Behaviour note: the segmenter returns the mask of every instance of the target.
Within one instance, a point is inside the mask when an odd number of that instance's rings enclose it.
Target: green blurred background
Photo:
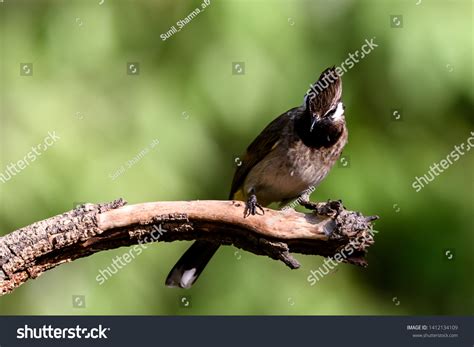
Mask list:
[[[105,252],[60,266],[0,299],[0,314],[297,314],[312,315],[473,314],[473,157],[470,151],[417,194],[411,183],[468,138],[473,130],[473,7],[471,1],[344,1],[212,0],[208,7],[175,35],[163,42],[161,36],[202,2],[150,1],[37,1],[7,0],[0,2],[0,114],[1,174],[9,163],[18,161],[53,130],[62,138],[13,179],[0,185],[0,235],[71,209],[76,202],[106,202],[122,196],[130,203],[164,200],[226,199],[238,156],[265,125],[281,113],[301,103],[305,92],[325,67],[341,64],[350,52],[360,49],[365,40],[375,37],[378,47],[343,76],[343,94],[350,137],[344,153],[350,165],[337,165],[313,195],[312,200],[342,199],[347,207],[369,215],[378,214],[376,244],[370,249],[368,269],[343,264],[312,287],[307,281],[309,272],[324,263],[321,257],[296,255],[303,267],[293,271],[278,262],[229,247],[222,247],[192,290],[184,291],[166,288],[163,283],[170,268],[190,243],[184,242],[151,244],[142,254],[101,286],[95,281],[99,270],[111,265],[113,258],[128,251],[127,247]],[[114,180],[110,176],[156,139],[160,144]],[[32,76],[20,75],[20,63],[33,63]],[[85,295],[85,308],[73,307],[73,295]],[[139,75],[127,75],[127,63],[139,63]],[[233,66],[233,62],[245,62],[245,71],[237,75]],[[186,295],[191,307],[181,308],[181,295]],[[402,119],[394,120],[393,110],[398,110]]]

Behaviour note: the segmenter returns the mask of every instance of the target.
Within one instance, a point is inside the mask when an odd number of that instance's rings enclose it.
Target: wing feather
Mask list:
[[[239,193],[246,178],[251,169],[256,165],[266,156],[279,145],[282,133],[286,126],[293,118],[293,111],[298,108],[294,108],[276,118],[270,123],[267,126],[248,147],[242,159],[241,157],[242,164],[237,168],[233,178],[229,199],[241,199],[246,194]]]

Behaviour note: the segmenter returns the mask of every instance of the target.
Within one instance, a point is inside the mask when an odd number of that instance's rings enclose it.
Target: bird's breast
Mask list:
[[[306,146],[302,141],[295,137],[291,137],[281,143],[263,159],[251,169],[244,183],[244,194],[247,195],[250,190],[254,189],[258,200],[261,204],[266,205],[272,202],[277,202],[298,197],[305,191],[312,187],[316,187],[326,176],[331,168],[337,160],[347,139],[346,134],[334,145],[329,148],[321,148],[317,149]]]

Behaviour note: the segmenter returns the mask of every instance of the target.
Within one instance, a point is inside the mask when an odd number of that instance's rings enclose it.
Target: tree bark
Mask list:
[[[299,264],[289,252],[333,257],[345,247],[352,247],[353,252],[342,261],[366,267],[365,255],[369,246],[373,244],[372,223],[377,217],[364,217],[359,213],[346,210],[339,201],[313,204],[311,213],[300,213],[291,209],[283,211],[264,209],[265,214],[243,217],[245,205],[242,201],[186,201],[145,203],[126,206],[125,200],[119,199],[112,202],[103,204],[85,204],[63,214],[32,224],[0,238],[0,295],[9,293],[30,279],[35,279],[44,272],[61,264],[102,251],[120,247],[159,241],[170,242],[180,240],[207,240],[224,245],[233,245],[258,255],[265,255],[283,262],[292,269],[298,268]]]

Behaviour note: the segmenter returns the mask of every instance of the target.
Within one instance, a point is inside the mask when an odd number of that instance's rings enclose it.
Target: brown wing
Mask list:
[[[267,126],[248,147],[244,155],[241,159],[242,163],[237,169],[233,178],[229,199],[233,199],[235,194],[241,187],[251,169],[276,147],[284,129],[289,122],[291,121],[294,108],[286,112],[278,117],[269,124]]]

